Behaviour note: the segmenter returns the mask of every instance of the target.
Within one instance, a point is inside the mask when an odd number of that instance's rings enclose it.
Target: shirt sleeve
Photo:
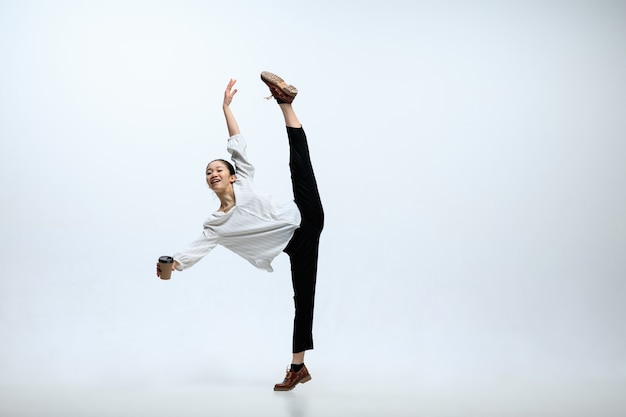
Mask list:
[[[174,260],[180,264],[175,267],[179,271],[190,268],[198,262],[210,252],[217,244],[217,237],[214,232],[209,229],[204,229],[202,234],[188,245],[187,248],[182,251],[178,252],[174,255]]]
[[[247,144],[244,138],[241,134],[230,136],[227,146],[227,151],[231,154],[231,158],[234,164],[237,176],[246,179],[252,180],[254,175],[254,167],[247,158],[246,150]]]

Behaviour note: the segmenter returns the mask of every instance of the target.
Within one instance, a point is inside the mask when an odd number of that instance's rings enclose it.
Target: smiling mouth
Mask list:
[[[210,181],[212,182],[209,183],[214,184],[220,181],[220,179],[218,178],[216,178]]]

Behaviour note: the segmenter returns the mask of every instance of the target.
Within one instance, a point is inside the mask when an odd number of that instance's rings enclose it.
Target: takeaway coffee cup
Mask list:
[[[158,261],[159,266],[160,270],[160,278],[163,280],[168,280],[171,278],[172,268],[174,261],[173,257],[169,256],[161,256]]]

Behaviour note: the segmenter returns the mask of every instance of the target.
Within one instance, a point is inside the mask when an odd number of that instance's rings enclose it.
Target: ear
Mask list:
[[[236,175],[231,175],[230,178],[230,183],[233,184],[236,180]]]

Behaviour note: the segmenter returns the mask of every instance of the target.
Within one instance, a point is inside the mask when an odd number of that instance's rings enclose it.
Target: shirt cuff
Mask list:
[[[174,265],[176,266],[174,268],[178,271],[183,271],[184,269],[184,267],[182,263],[179,259],[175,258],[173,259],[177,262],[179,263]]]

